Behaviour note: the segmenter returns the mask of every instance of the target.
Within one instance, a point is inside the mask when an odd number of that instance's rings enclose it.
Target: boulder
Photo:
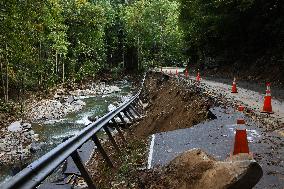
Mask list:
[[[1,142],[0,145],[0,151],[3,151],[5,149],[6,145],[5,144]]]
[[[8,131],[14,132],[18,132],[22,131],[23,128],[21,124],[21,121],[16,121],[12,123],[8,126],[8,129],[7,127]]]
[[[66,101],[66,103],[70,104],[75,100],[74,97],[75,96],[69,96]]]
[[[161,188],[165,187],[167,188],[184,189],[241,189],[250,189],[257,184],[263,174],[262,169],[258,163],[248,155],[244,155],[236,156],[227,160],[223,161],[218,161],[211,156],[199,149],[194,149],[183,153],[177,157],[173,160],[157,174],[151,176],[156,179],[154,180],[147,181],[146,187],[151,188],[155,188],[158,184]],[[155,180],[157,181],[160,183],[155,183]]]
[[[35,133],[32,129],[29,133],[29,135],[34,135]]]
[[[118,107],[114,106],[116,105],[110,104],[108,106],[108,111],[112,111],[116,109]]]
[[[24,123],[23,122],[22,127],[26,129],[31,129],[32,127],[30,123]]]

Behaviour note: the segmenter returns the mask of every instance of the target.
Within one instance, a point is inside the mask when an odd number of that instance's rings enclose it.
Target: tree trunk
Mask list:
[[[26,72],[24,72],[23,76],[22,74],[22,79],[21,86],[22,84],[21,89],[21,95],[20,93],[21,97],[20,103],[21,107],[21,113],[25,112],[24,111],[23,109],[24,107],[25,93],[25,84]]]
[[[137,50],[137,60],[138,72],[140,69],[140,39],[138,35],[138,43],[137,47],[138,45]]]
[[[38,70],[39,74],[38,81],[38,88],[40,89],[41,88],[42,80],[42,71],[40,66],[39,67],[40,70]],[[38,60],[39,66],[40,64],[41,65],[41,41],[38,42],[40,42],[39,47],[39,53]]]
[[[64,59],[62,59],[62,82],[64,86],[65,80],[65,68]]]
[[[2,89],[4,98],[6,101],[6,94],[5,83],[4,74],[4,70],[2,61],[0,62],[1,74],[1,79],[2,87],[3,91]]]
[[[125,68],[125,46],[123,45],[122,55],[123,65],[122,66],[124,70]]]
[[[56,50],[55,59],[55,64],[56,62],[55,67],[55,74],[57,77],[58,71],[58,54]]]
[[[9,98],[9,76],[8,78],[9,74],[9,69],[8,71],[9,67],[9,63],[7,58],[6,71],[6,89],[5,102],[8,102]]]
[[[8,56],[7,43],[6,46],[6,91],[5,98],[5,102],[8,102],[9,98],[9,65]]]

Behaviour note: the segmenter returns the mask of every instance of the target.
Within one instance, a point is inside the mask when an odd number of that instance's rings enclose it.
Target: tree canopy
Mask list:
[[[202,63],[207,56],[212,57],[217,60],[223,59],[225,64],[230,64],[236,61],[246,64],[250,64],[266,56],[271,61],[284,59],[284,15],[281,13],[284,7],[284,2],[277,0],[204,0],[179,0],[181,4],[181,10],[180,23],[185,33],[185,38],[187,45],[187,54],[192,62],[198,62]],[[274,57],[273,60],[269,58]]]
[[[134,0],[128,1],[122,0],[23,0],[8,0],[0,2],[0,52],[1,90],[0,97],[6,101],[12,96],[20,96],[26,90],[37,90],[48,89],[57,84],[75,82],[79,82],[87,78],[94,78],[102,70],[107,70],[112,73],[116,73],[121,70],[142,70],[149,67],[164,65],[181,65],[186,60],[188,64],[203,64],[208,57],[223,63],[229,64],[239,61],[246,63],[259,61],[263,56],[269,57],[271,61],[284,61],[284,16],[281,11],[284,7],[284,1],[274,0]]]
[[[164,0],[152,1],[130,1],[132,2],[101,0],[94,1],[82,0],[26,0],[20,1],[9,0],[1,2],[1,20],[0,51],[1,73],[1,95],[7,101],[9,96],[13,94],[20,96],[25,89],[31,90],[46,89],[57,84],[76,81],[81,81],[86,78],[94,77],[103,69],[109,70],[116,69],[132,69],[141,70],[150,65],[159,64],[173,63],[181,60],[182,34],[178,24],[179,8],[179,3],[175,1]]]

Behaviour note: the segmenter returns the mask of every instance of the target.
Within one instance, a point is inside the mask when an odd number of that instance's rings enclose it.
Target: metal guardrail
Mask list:
[[[61,164],[70,156],[71,156],[86,182],[89,188],[96,188],[89,174],[81,160],[77,150],[79,148],[86,142],[91,139],[93,140],[97,148],[103,156],[107,163],[111,166],[114,166],[101,145],[99,140],[96,135],[97,132],[103,128],[108,136],[111,142],[118,151],[119,151],[118,147],[108,127],[107,126],[110,121],[115,122],[116,115],[121,121],[126,123],[121,114],[122,113],[131,121],[135,121],[135,116],[132,114],[135,113],[139,118],[142,107],[139,103],[139,96],[145,81],[146,73],[142,80],[141,84],[141,88],[136,95],[132,97],[129,101],[125,102],[120,106],[114,110],[108,113],[93,123],[92,123],[79,132],[76,136],[70,138],[53,149],[49,152],[33,162],[9,180],[1,185],[0,186],[1,189],[29,189],[34,188],[40,185],[45,178],[52,174],[55,169]],[[117,125],[116,128],[118,130],[119,136],[123,138],[121,131]]]

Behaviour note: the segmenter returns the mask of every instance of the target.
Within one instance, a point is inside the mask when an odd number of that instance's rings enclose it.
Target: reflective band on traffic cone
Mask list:
[[[243,106],[239,106],[238,109],[241,115],[240,118],[237,119],[237,126],[236,130],[234,146],[233,155],[235,155],[241,153],[248,153],[249,155],[249,150],[247,136],[245,125],[245,121],[243,115],[244,108]]]
[[[233,82],[232,89],[231,93],[238,93],[237,90],[236,82],[236,78],[234,78]]]
[[[271,98],[270,84],[271,85],[269,82],[265,85],[267,86],[266,94],[264,99],[264,103],[262,113],[273,113],[272,109]]]

